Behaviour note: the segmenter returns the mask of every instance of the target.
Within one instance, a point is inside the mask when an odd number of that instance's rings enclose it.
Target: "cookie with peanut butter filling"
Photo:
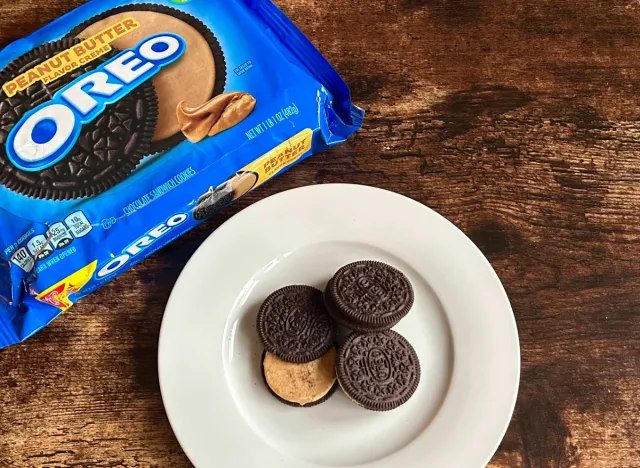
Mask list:
[[[246,172],[240,172],[236,174],[225,184],[233,189],[233,200],[236,200],[244,195],[250,191],[254,188],[258,180],[258,175],[253,172],[248,171]]]
[[[306,363],[291,363],[282,360],[275,355],[265,351],[263,355],[262,367],[265,383],[273,395],[280,401],[290,406],[299,407],[312,407],[327,401],[333,394],[337,388],[336,365],[336,358],[337,354],[335,348],[331,348],[328,352],[316,360]]]
[[[176,62],[153,77],[152,82],[158,97],[158,118],[153,139],[153,152],[171,148],[184,139],[176,114],[177,105],[184,101],[195,107],[205,104],[213,97],[223,92],[226,82],[226,65],[222,49],[212,32],[198,19],[176,9],[159,5],[140,3],[111,9],[83,23],[72,30],[69,35],[84,39],[88,38],[120,21],[132,18],[140,26],[110,43],[119,50],[134,48],[142,40],[156,34],[170,32],[178,35],[186,41],[187,47],[183,56]]]
[[[224,184],[216,189],[212,187],[200,197],[197,201],[193,211],[193,218],[197,221],[202,221],[211,217],[220,211],[228,205],[234,200],[233,189]]]
[[[253,172],[239,172],[215,189],[212,187],[199,198],[194,209],[193,216],[195,220],[200,221],[207,219],[211,217],[231,203],[244,195],[254,188],[258,180],[258,175]]]

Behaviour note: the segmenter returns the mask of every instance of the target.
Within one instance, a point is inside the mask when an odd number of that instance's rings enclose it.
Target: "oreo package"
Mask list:
[[[363,111],[352,105],[348,87],[312,44],[270,0],[160,0],[141,2],[122,0],[94,0],[0,51],[0,348],[26,340],[77,301],[188,230],[211,217],[248,192],[311,155],[344,141],[362,125]]]

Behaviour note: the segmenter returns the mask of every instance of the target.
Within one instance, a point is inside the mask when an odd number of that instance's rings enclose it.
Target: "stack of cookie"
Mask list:
[[[385,411],[394,409],[407,402],[417,389],[421,374],[418,356],[409,342],[402,336],[390,329],[408,314],[414,304],[414,292],[409,279],[400,271],[384,263],[371,261],[360,261],[341,267],[328,283],[325,293],[325,304],[329,314],[336,323],[352,332],[340,346],[337,361],[337,378],[342,389],[351,400],[368,410]]]
[[[265,349],[262,360],[263,374],[267,386],[278,400],[288,405],[310,407],[326,401],[337,388],[336,370],[336,325],[330,320],[323,303],[323,292],[308,286],[290,286],[278,290],[271,294],[260,307],[257,318],[257,329],[259,337]]]
[[[312,406],[328,400],[338,384],[352,401],[364,408],[375,411],[386,411],[394,409],[407,402],[417,389],[421,375],[418,356],[409,342],[399,334],[390,329],[411,311],[414,300],[413,288],[407,277],[397,269],[380,262],[360,261],[342,267],[328,283],[325,293],[308,286],[292,286],[281,289],[270,295],[259,310],[257,323],[258,333],[266,349],[263,359],[263,373],[267,386],[280,401],[295,406]],[[336,341],[340,327],[349,333],[336,352]]]

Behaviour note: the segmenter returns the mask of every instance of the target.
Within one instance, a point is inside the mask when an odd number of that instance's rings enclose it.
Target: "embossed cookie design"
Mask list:
[[[322,292],[312,287],[297,285],[280,289],[271,294],[264,302],[260,308],[257,317],[257,330],[260,339],[267,352],[274,354],[286,362],[303,363],[315,360],[327,353],[334,343],[336,330],[324,307]]]
[[[404,404],[412,397],[419,385],[421,373],[419,359],[414,349],[406,339],[393,330],[374,334],[351,334],[340,348],[337,360],[337,375],[339,383],[346,395],[354,402],[364,408],[374,411],[387,411],[395,409]]]
[[[41,168],[24,168],[12,161],[6,147],[12,133],[27,118],[28,113],[51,101],[54,96],[75,80],[93,71],[117,55],[115,49],[90,63],[85,64],[57,79],[47,83],[39,81],[10,97],[5,93],[0,93],[0,184],[13,191],[32,198],[55,200],[69,200],[98,195],[125,180],[136,168],[144,156],[151,151],[152,139],[158,116],[157,96],[151,82],[145,82],[119,100],[107,106],[99,117],[81,127],[77,142],[65,157]],[[3,83],[38,66],[49,67],[59,53],[76,45],[81,41],[66,38],[57,41],[44,44],[17,58],[0,71],[0,82]],[[46,125],[49,119],[40,128],[40,133],[46,136],[56,125]]]
[[[325,296],[326,306],[331,316],[338,324],[363,333],[369,333],[387,330],[394,326],[410,311],[414,301],[414,293],[410,282],[404,273],[384,263],[372,261],[359,261],[342,267],[328,283]]]

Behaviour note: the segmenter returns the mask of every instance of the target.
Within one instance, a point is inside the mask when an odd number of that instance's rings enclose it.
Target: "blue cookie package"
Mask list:
[[[349,89],[332,67],[295,26],[270,0],[160,0],[141,2],[126,0],[93,0],[0,51],[0,333],[0,348],[24,341],[80,299],[255,188],[312,154],[344,141],[361,127],[364,112],[351,104]]]

